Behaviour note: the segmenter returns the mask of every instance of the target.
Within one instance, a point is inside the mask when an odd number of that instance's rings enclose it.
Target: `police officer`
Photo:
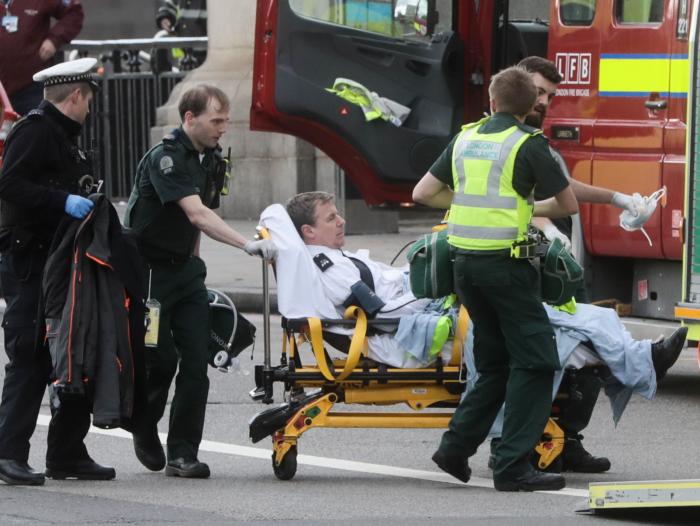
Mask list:
[[[489,87],[493,116],[465,126],[414,189],[413,200],[438,208],[449,208],[449,242],[454,252],[454,275],[456,292],[469,311],[474,324],[474,351],[476,367],[480,376],[474,388],[459,405],[433,459],[440,468],[464,482],[468,481],[471,473],[467,460],[485,439],[502,403],[506,404],[502,440],[495,452],[494,487],[502,491],[556,490],[565,486],[562,475],[536,471],[528,461],[528,455],[541,435],[550,412],[553,371],[559,367],[555,338],[537,289],[537,274],[529,260],[519,257],[528,252],[513,246],[527,240],[528,225],[533,214],[554,217],[570,215],[577,212],[577,202],[568,182],[555,162],[540,131],[522,124],[536,100],[537,91],[529,75],[521,68],[511,67],[494,76]],[[533,204],[534,187],[555,197]]]
[[[84,219],[94,204],[80,195],[79,180],[91,173],[86,154],[77,146],[77,138],[88,113],[94,84],[90,71],[96,63],[96,59],[87,58],[56,65],[36,73],[33,80],[44,83],[44,99],[39,106],[16,124],[7,138],[4,162],[0,179],[0,276],[7,306],[3,320],[6,353],[8,357],[0,406],[0,479],[9,484],[42,485],[45,474],[36,472],[27,463],[31,438],[52,367],[48,349],[43,343],[43,323],[38,319],[41,278],[49,247],[57,225],[66,214],[76,219]],[[90,426],[90,409],[86,400],[61,400],[60,408],[54,411],[48,432],[48,446],[46,456],[46,476],[54,478],[111,479],[116,475],[113,468],[100,466],[89,457],[83,440]]]
[[[205,284],[206,266],[198,256],[200,231],[217,240],[270,260],[275,254],[275,246],[270,240],[248,241],[211,210],[219,206],[219,195],[223,187],[224,171],[218,143],[228,126],[229,101],[225,93],[212,85],[199,85],[184,92],[179,102],[179,112],[182,124],[145,155],[138,166],[135,183],[127,207],[125,224],[132,229],[140,250],[146,261],[151,301],[156,300],[160,305],[157,347],[147,349],[148,403],[146,423],[133,433],[136,456],[149,470],[158,471],[166,467],[166,475],[204,479],[210,475],[209,467],[197,459],[203,429],[209,382],[207,377],[209,329],[208,299]],[[167,444],[167,462],[157,434],[157,424],[164,412],[170,385],[177,371],[176,387],[171,406]]]
[[[159,0],[156,16],[156,24],[159,29],[180,37],[200,37],[207,36],[207,13],[206,0]],[[196,63],[191,66],[201,65],[206,58],[206,50],[198,50],[191,53],[196,59]],[[185,51],[179,48],[172,49],[173,58],[180,59],[185,58]],[[184,64],[185,69],[191,69],[189,64]]]

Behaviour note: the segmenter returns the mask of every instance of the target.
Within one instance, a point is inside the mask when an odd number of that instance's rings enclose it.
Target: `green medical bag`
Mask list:
[[[451,251],[447,239],[447,228],[439,231],[424,235],[412,244],[407,254],[410,270],[410,283],[413,294],[418,298],[439,298],[449,295],[454,291],[453,280],[453,268]]]

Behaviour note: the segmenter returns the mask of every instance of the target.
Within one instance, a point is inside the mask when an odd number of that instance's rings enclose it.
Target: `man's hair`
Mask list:
[[[63,102],[75,89],[80,89],[82,96],[85,97],[93,90],[87,82],[74,82],[72,83],[68,83],[60,84],[44,87],[44,98],[49,101],[55,104]]]
[[[496,104],[496,111],[501,112],[510,113],[516,116],[526,116],[532,109],[537,97],[537,90],[530,76],[525,69],[517,66],[512,66],[501,71],[492,77],[489,87],[489,94]]]
[[[523,68],[529,73],[538,73],[547,80],[555,84],[558,84],[562,82],[563,78],[557,69],[554,63],[542,57],[536,56],[530,56],[521,60],[517,65]]]
[[[315,226],[317,218],[316,215],[316,208],[317,204],[324,204],[334,200],[334,195],[330,193],[321,191],[315,191],[300,193],[289,199],[286,205],[287,212],[301,238],[303,239],[302,226],[306,224]]]
[[[230,107],[229,98],[222,90],[212,85],[206,84],[200,84],[184,92],[181,97],[178,104],[178,109],[180,117],[184,121],[185,115],[189,110],[196,117],[205,112],[211,100],[214,99],[220,106],[220,111],[228,111]]]

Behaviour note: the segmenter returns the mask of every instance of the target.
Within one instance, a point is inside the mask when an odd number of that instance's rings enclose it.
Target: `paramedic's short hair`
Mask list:
[[[532,109],[535,103],[537,96],[537,90],[529,74],[525,69],[518,66],[512,66],[501,71],[492,77],[489,87],[489,95],[495,102],[497,111],[508,113],[521,117],[527,115]]]
[[[180,117],[184,122],[184,117],[187,111],[192,112],[195,118],[206,111],[209,103],[212,99],[218,103],[221,111],[228,111],[230,107],[229,98],[222,90],[215,86],[207,84],[200,84],[183,93],[178,104],[178,109]]]
[[[537,56],[529,56],[520,61],[518,65],[526,70],[530,73],[538,73],[547,80],[555,84],[559,84],[562,82],[563,78],[557,69],[554,63],[547,59]]]
[[[50,86],[44,87],[44,98],[49,101],[55,104],[63,102],[75,89],[80,89],[82,96],[85,97],[93,90],[87,82],[75,82],[73,83],[56,84]]]
[[[302,240],[303,236],[301,228],[304,225],[316,226],[317,217],[316,216],[316,208],[317,204],[323,204],[334,201],[334,195],[327,192],[319,191],[308,192],[300,193],[294,196],[287,202],[286,207],[287,212]]]

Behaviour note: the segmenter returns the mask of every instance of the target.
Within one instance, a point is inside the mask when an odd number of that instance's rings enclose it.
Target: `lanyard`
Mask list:
[[[5,7],[6,12],[6,16],[11,16],[10,9],[10,5],[12,4],[13,0],[2,0],[3,3]]]

